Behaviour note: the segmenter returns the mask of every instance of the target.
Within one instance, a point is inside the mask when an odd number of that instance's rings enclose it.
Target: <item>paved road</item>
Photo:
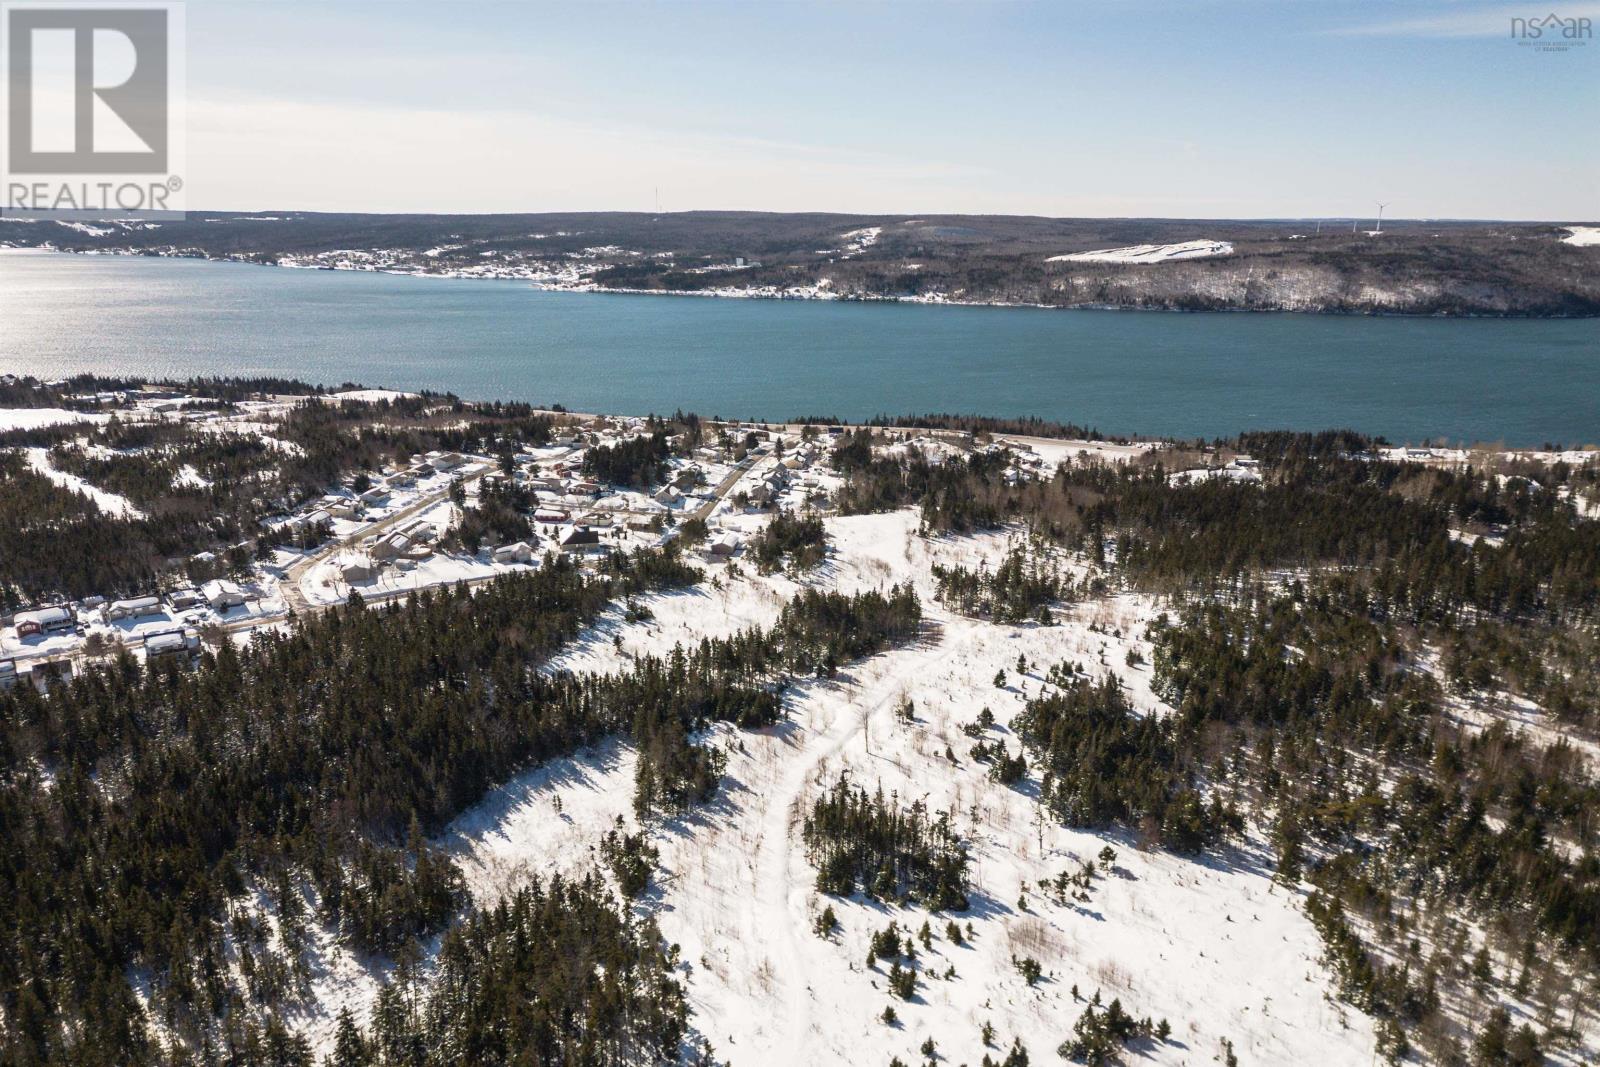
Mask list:
[[[290,610],[296,613],[302,613],[312,609],[313,605],[306,596],[301,583],[313,568],[349,548],[374,536],[381,536],[404,524],[430,508],[448,499],[450,491],[448,486],[442,490],[426,494],[390,516],[368,525],[345,537],[336,539],[313,553],[289,565],[280,584],[280,591]],[[494,468],[487,467],[462,477],[463,485],[475,482]]]
[[[713,496],[693,512],[691,517],[703,520],[708,519],[716,507],[732,490],[738,482],[757,462],[757,457],[748,456],[734,467],[713,492]]]

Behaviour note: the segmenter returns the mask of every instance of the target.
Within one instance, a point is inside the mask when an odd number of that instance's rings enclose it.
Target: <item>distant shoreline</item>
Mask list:
[[[819,303],[872,304],[1054,311],[1140,312],[1207,315],[1242,314],[1273,314],[1362,318],[1395,318],[1440,321],[1465,320],[1518,321],[1582,321],[1600,318],[1600,313],[1589,315],[1547,314],[1428,313],[1334,308],[1299,309],[1295,308],[1226,306],[1193,308],[1147,304],[1093,303],[1055,304],[913,296],[838,294],[816,291],[821,287],[800,287],[779,291],[726,288],[698,290],[602,286],[591,282],[567,282],[536,273],[474,273],[381,267],[343,266],[260,261],[255,259],[184,252],[151,252],[132,249],[68,249],[48,245],[28,246],[0,242],[0,252],[31,252],[74,256],[188,260],[312,272],[371,274],[439,280],[519,282],[541,292]]]

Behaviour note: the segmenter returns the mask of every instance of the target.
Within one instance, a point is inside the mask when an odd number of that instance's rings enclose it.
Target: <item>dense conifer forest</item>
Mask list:
[[[881,790],[871,794],[842,776],[813,806],[804,823],[803,836],[818,872],[817,887],[823,893],[848,897],[859,888],[879,900],[894,902],[906,897],[931,911],[961,911],[967,907],[968,853],[953,831],[949,812],[931,813],[920,799],[903,808],[894,797],[885,798]]]

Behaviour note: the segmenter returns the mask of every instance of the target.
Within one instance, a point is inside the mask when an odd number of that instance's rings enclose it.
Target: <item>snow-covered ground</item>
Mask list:
[[[29,448],[25,450],[31,468],[63,488],[82,494],[87,497],[103,512],[109,515],[132,519],[143,519],[143,513],[124,497],[100,488],[73,474],[57,469],[51,464],[49,450],[42,448]]]
[[[1131,264],[1145,264],[1228,255],[1234,251],[1231,242],[1202,239],[1170,244],[1149,244],[1065,254],[1049,257],[1048,262],[1101,262]]]
[[[1262,479],[1259,470],[1231,465],[1222,467],[1208,468],[1196,468],[1175,472],[1168,476],[1168,482],[1175,485],[1220,479],[1260,483]]]
[[[1073,440],[1005,434],[996,438],[1035,453],[1049,465],[1054,466],[1065,461],[1075,461],[1088,457],[1107,463],[1122,463],[1160,449],[1163,445],[1153,442],[1136,442],[1126,445],[1105,441]]]
[[[1567,227],[1568,236],[1562,239],[1563,243],[1581,246],[1593,246],[1600,245],[1600,227],[1590,226]]]
[[[1064,659],[1123,679],[1136,708],[1165,712],[1148,687],[1148,669],[1126,663],[1160,606],[1144,598],[1120,597],[1072,608],[1058,626],[1004,626],[953,616],[933,600],[929,563],[998,559],[1006,547],[1004,535],[924,540],[912,512],[827,520],[834,551],[809,581],[846,591],[916,582],[928,620],[922,640],[852,666],[837,681],[805,683],[791,697],[789,722],[763,732],[713,731],[731,758],[718,799],[707,808],[652,830],[662,856],[657,886],[643,903],[682,951],[696,1029],[734,1064],[886,1063],[893,1055],[914,1063],[926,1037],[951,1064],[981,1060],[980,1026],[993,1023],[997,1058],[1019,1037],[1037,1062],[1048,1062],[1085,1005],[1071,995],[1119,997],[1130,1012],[1171,1021],[1173,1040],[1140,1051],[1157,1063],[1209,1063],[1229,1037],[1245,1062],[1369,1063],[1374,1043],[1370,1020],[1331,1000],[1319,940],[1293,893],[1274,886],[1255,848],[1199,861],[1139,850],[1124,838],[1067,831],[1038,818],[1033,785],[1015,789],[991,783],[960,728],[988,705],[1000,724],[991,734],[1016,749],[1005,723],[1039,690],[1045,669]],[[809,801],[844,770],[860,783],[949,810],[973,851],[973,904],[965,914],[939,915],[819,897],[798,834]],[[520,776],[457,821],[442,842],[459,858],[477,900],[490,902],[529,874],[587,866],[593,847],[619,816],[631,825],[633,752],[610,745]],[[798,585],[786,576],[754,576],[741,564],[738,575],[719,567],[697,590],[645,598],[654,618],[633,624],[614,613],[574,644],[553,666],[580,671],[618,670],[634,655],[771,622]],[[927,919],[937,940],[922,956],[923,980],[910,1003],[890,998],[883,967],[865,968],[867,938],[893,920],[912,933]],[[1118,853],[1114,872],[1095,879],[1088,902],[1053,903],[1037,888],[1037,880],[1074,870],[1109,844]],[[814,936],[811,920],[830,902],[843,928],[833,940]],[[1035,957],[1046,976],[1030,988],[1011,960]],[[898,720],[894,709],[906,697],[915,702],[916,722]],[[943,932],[949,919],[961,924],[966,945],[954,946]],[[901,1021],[887,1027],[879,1017],[892,1004]]]
[[[30,430],[68,423],[87,422],[101,423],[109,419],[107,415],[56,408],[9,408],[0,410],[0,432],[15,430]]]
[[[387,389],[356,389],[331,394],[331,399],[371,402],[409,398],[418,395],[413,393]]]

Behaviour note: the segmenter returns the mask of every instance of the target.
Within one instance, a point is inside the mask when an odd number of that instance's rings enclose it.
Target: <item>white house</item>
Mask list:
[[[532,561],[534,554],[533,547],[526,542],[521,541],[497,547],[492,552],[493,561],[497,563],[528,563]]]
[[[145,596],[114,601],[104,610],[104,618],[108,621],[143,618],[161,613],[162,609],[160,599],[155,596]]]
[[[202,583],[201,592],[207,602],[214,610],[221,611],[244,604],[247,598],[239,585],[226,579],[217,579]]]
[[[337,564],[342,579],[348,583],[371,581],[376,575],[376,566],[370,557],[357,555],[350,555],[341,557]]]

